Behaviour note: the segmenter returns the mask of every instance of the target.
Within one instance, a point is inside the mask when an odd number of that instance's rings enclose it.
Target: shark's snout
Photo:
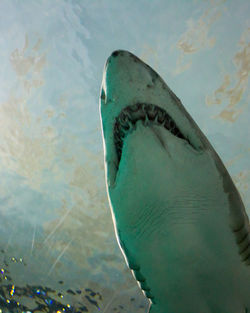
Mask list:
[[[124,55],[131,56],[133,55],[129,52],[124,50],[115,50],[111,55],[110,57],[116,57],[118,56],[123,57]]]
[[[107,61],[108,62],[112,61],[112,59],[117,58],[115,59],[120,58],[122,58],[127,59],[125,58],[130,58],[135,62],[141,62],[140,59],[133,54],[128,51],[124,50],[115,50],[110,56]]]
[[[137,57],[133,54],[127,51],[123,50],[115,50],[110,56],[107,60],[105,65],[103,81],[102,86],[102,96],[105,92],[106,100],[121,99],[123,95],[137,95],[144,94],[147,89],[152,88],[155,82],[159,75]],[[132,101],[131,96],[127,101]]]
[[[105,65],[106,70],[111,67],[114,66],[121,66],[123,65],[121,64],[126,62],[127,64],[133,60],[135,62],[139,61],[138,60],[138,58],[136,56],[129,52],[124,50],[115,50],[109,57],[106,62],[106,67]]]

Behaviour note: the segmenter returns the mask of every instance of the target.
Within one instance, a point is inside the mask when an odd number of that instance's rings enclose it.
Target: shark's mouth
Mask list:
[[[184,135],[177,126],[173,119],[169,115],[166,111],[157,105],[141,103],[136,104],[125,107],[115,119],[114,128],[114,142],[117,154],[119,164],[122,152],[123,145],[123,141],[127,134],[132,132],[136,127],[136,122],[140,120],[143,121],[144,125],[147,126],[155,125],[163,127],[177,137],[186,140],[190,144],[189,140]]]

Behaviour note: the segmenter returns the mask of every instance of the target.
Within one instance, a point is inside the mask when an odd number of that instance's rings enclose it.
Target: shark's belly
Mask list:
[[[163,312],[194,313],[206,312],[237,313],[245,312],[247,292],[250,295],[250,280],[249,269],[245,266],[235,257],[230,258],[227,251],[222,249],[219,253],[216,249],[214,251],[209,244],[194,230],[194,234],[185,233],[185,228],[182,227],[182,232],[178,233],[178,230],[173,236],[169,237],[169,233],[159,233],[150,237],[131,241],[127,246],[127,258],[132,258],[134,262],[138,267],[134,272],[136,277],[145,293]]]

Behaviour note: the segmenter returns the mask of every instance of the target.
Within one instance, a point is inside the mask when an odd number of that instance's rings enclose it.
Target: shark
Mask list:
[[[249,219],[240,195],[222,161],[204,134],[184,107],[182,103],[157,72],[133,54],[124,50],[116,50],[110,55],[105,64],[100,95],[100,114],[103,140],[106,183],[108,197],[117,240],[126,262],[143,293],[149,300],[149,313],[250,313],[250,232]]]

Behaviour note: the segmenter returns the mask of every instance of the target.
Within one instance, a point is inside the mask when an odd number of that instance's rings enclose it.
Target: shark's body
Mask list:
[[[104,141],[107,187],[117,238],[127,263],[145,294],[151,301],[149,313],[250,313],[250,241],[249,220],[239,194],[222,162],[211,145],[178,99],[156,72],[128,51],[115,51],[108,59],[105,67],[101,95],[101,115]]]

